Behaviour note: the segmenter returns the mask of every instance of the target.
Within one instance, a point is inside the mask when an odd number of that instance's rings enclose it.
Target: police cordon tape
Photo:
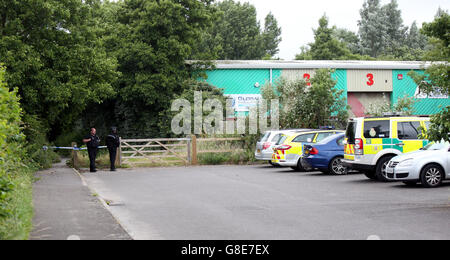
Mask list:
[[[49,146],[43,146],[43,150],[45,151],[49,149],[62,150],[71,150],[78,151],[87,150],[87,148],[70,147],[57,147],[53,146],[47,147]],[[107,146],[99,146],[98,149],[103,149],[107,148]]]

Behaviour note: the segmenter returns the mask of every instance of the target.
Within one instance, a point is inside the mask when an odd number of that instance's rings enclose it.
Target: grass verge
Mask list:
[[[11,181],[14,185],[14,189],[9,193],[7,199],[5,200],[6,208],[9,213],[5,216],[0,218],[0,240],[27,240],[32,229],[33,208],[32,197],[32,186],[34,169],[24,167],[17,170],[17,172],[11,175]]]

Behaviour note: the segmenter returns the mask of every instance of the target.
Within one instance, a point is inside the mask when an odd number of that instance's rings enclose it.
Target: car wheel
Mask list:
[[[376,175],[374,171],[366,171],[364,172],[363,172],[366,177],[372,180],[376,180],[376,178],[377,180]]]
[[[335,175],[345,175],[348,173],[347,169],[348,168],[344,166],[342,161],[343,157],[335,157],[330,163],[329,168],[329,172]]]
[[[376,167],[376,178],[380,181],[386,182],[390,181],[387,177],[387,169],[389,161],[394,157],[392,156],[386,156],[388,157],[384,157],[379,160]]]
[[[269,164],[273,166],[275,166],[275,165],[272,161],[268,161]]]
[[[421,174],[421,182],[424,187],[429,188],[433,188],[437,187],[441,185],[444,178],[444,176],[442,168],[438,165],[432,164],[433,165],[429,165],[422,169]]]
[[[305,172],[307,171],[303,166],[301,162],[301,157],[298,161],[297,165],[296,167],[292,167],[295,171],[300,172]]]

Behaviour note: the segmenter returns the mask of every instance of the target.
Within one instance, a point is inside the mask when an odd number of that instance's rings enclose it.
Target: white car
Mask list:
[[[408,185],[415,185],[420,182],[424,187],[431,188],[440,186],[445,179],[450,180],[450,142],[439,142],[437,143],[431,143],[421,150],[395,157],[388,163],[387,172],[387,178],[391,180],[402,181]]]
[[[256,145],[255,156],[256,160],[260,160],[270,162],[268,163],[272,164],[271,160],[272,160],[273,149],[277,144],[280,139],[284,136],[288,136],[296,133],[297,132],[304,131],[304,129],[292,129],[290,130],[267,131]]]

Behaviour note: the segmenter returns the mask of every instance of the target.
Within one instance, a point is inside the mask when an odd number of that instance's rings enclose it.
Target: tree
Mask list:
[[[297,59],[308,59],[310,58],[314,60],[336,60],[355,59],[359,59],[358,55],[353,55],[347,47],[345,43],[340,41],[334,36],[336,29],[335,27],[330,28],[328,25],[329,23],[328,19],[324,14],[319,20],[319,26],[317,29],[313,30],[314,34],[314,42],[309,44],[309,48],[303,47],[302,49],[302,53],[296,56]]]
[[[384,54],[391,55],[397,55],[397,50],[406,44],[406,39],[408,28],[403,25],[403,20],[401,15],[401,11],[398,6],[397,0],[391,0],[391,2],[385,5],[381,8],[381,12],[385,19],[384,21],[386,25],[385,25],[387,37],[386,42],[385,50]]]
[[[332,70],[323,69],[319,69],[311,80],[311,86],[309,87],[304,79],[299,79],[292,81],[283,78],[277,83],[275,87],[269,84],[265,86],[262,91],[262,95],[264,99],[269,100],[278,97],[280,102],[280,128],[311,128],[316,129],[322,126],[333,124],[338,127],[345,127],[348,117],[348,108],[347,103],[342,91],[335,88],[336,82],[331,75]]]
[[[342,28],[338,28],[334,30],[333,35],[336,39],[337,39],[342,43],[344,43],[346,47],[350,50],[351,53],[356,54],[362,54],[361,51],[360,40],[357,34],[349,30]]]
[[[446,12],[440,10],[432,23],[424,23],[421,32],[431,38],[430,41],[432,48],[425,56],[428,60],[439,61],[434,63],[426,69],[424,74],[420,74],[415,72],[410,72],[409,74],[421,88],[424,92],[429,93],[439,90],[442,94],[450,94],[450,67],[447,62],[450,62],[450,15]],[[430,129],[428,129],[428,136],[430,140],[435,141],[445,140],[450,142],[450,107],[446,107],[439,113],[432,116]]]
[[[8,195],[14,188],[14,184],[11,180],[10,175],[15,172],[17,168],[21,167],[23,151],[21,150],[22,139],[20,127],[21,123],[21,110],[19,100],[17,96],[17,90],[10,91],[4,79],[5,77],[5,68],[0,64],[0,159],[0,219],[10,213],[6,203],[9,196]],[[3,238],[2,234],[0,234],[0,238]]]
[[[118,69],[122,75],[115,87],[118,94],[117,100],[113,100],[105,116],[112,117],[124,136],[135,137],[164,136],[168,134],[159,128],[160,113],[166,111],[175,95],[181,93],[186,87],[185,81],[190,75],[185,60],[192,54],[192,48],[196,43],[202,33],[211,23],[214,13],[210,11],[212,0],[187,0],[181,1],[161,0],[157,1],[137,0],[126,0],[121,6],[117,14],[117,26],[112,37],[115,41],[110,40],[106,43],[117,58],[119,63]]]
[[[265,55],[269,57],[273,57],[279,52],[279,48],[278,47],[281,41],[282,41],[281,34],[281,27],[278,27],[278,23],[275,17],[272,13],[270,13],[266,16],[265,21],[265,28],[262,34],[263,42],[263,46],[265,51]]]
[[[425,35],[421,33],[417,25],[416,21],[414,21],[410,27],[406,39],[406,44],[409,48],[413,49],[417,49],[424,50],[427,45],[428,39]]]
[[[18,87],[18,93],[21,98],[21,103],[28,118],[33,117],[42,122],[44,134],[48,134],[52,138],[71,128],[89,103],[100,103],[106,98],[115,94],[114,90],[111,84],[118,76],[116,69],[117,63],[115,59],[108,56],[97,35],[98,26],[95,22],[94,17],[95,9],[100,5],[100,0],[27,0],[21,1],[5,0],[0,2],[0,57],[7,67],[7,80],[9,87]]]
[[[270,55],[278,53],[278,44],[281,40],[280,36],[281,30],[278,26],[276,18],[269,14],[266,18],[265,32],[261,32],[261,26],[257,19],[256,7],[248,3],[242,4],[233,0],[225,0],[214,5],[218,11],[218,17],[214,21],[213,26],[202,35],[199,47],[195,52],[194,57],[200,56],[211,51],[216,55],[215,59],[228,60],[253,60],[262,59],[266,54]]]
[[[363,3],[363,7],[360,11],[361,20],[358,21],[359,31],[359,35],[361,40],[362,50],[363,53],[375,58],[382,54],[385,49],[387,43],[389,39],[387,32],[387,28],[385,20],[385,16],[381,7],[379,0],[367,0]]]
[[[305,45],[300,47],[300,53],[296,55],[295,59],[298,60],[313,60],[313,59],[312,55],[310,51],[310,47],[307,45]]]

